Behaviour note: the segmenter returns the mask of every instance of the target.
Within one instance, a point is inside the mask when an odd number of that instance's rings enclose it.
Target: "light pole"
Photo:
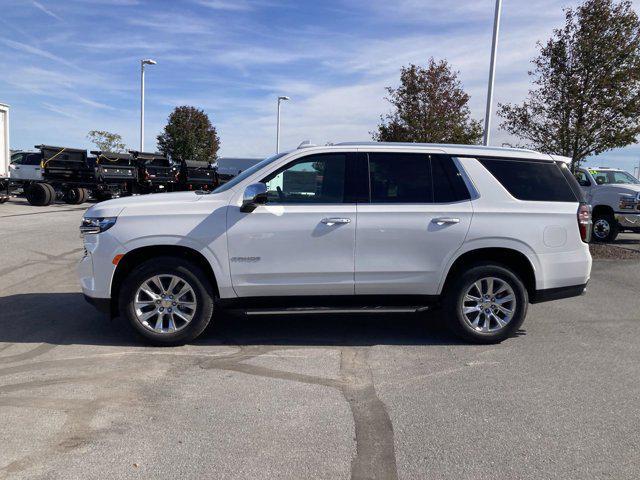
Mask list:
[[[490,66],[489,79],[486,108],[484,134],[483,141],[483,145],[487,146],[489,144],[490,136],[491,120],[493,97],[493,93],[495,77],[495,67],[498,44],[499,28],[502,0],[496,0],[493,33],[492,48]]]
[[[157,62],[151,59],[142,59],[141,62],[141,101],[140,124],[140,146],[139,150],[144,152],[144,110],[145,88],[145,65],[156,65]]]
[[[291,99],[287,96],[279,96],[277,100],[277,128],[276,149],[276,154],[280,153],[279,152],[280,146],[280,107],[281,101],[287,101]]]

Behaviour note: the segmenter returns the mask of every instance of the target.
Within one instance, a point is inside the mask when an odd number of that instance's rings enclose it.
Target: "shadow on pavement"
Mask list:
[[[437,321],[434,314],[412,314],[296,315],[252,317],[219,310],[211,325],[194,344],[199,345],[290,345],[335,346],[406,345],[444,345],[460,343]],[[104,346],[145,346],[121,319],[110,320],[87,303],[80,293],[35,293],[13,295],[0,298],[0,342],[15,343],[42,343],[66,345],[74,344]]]

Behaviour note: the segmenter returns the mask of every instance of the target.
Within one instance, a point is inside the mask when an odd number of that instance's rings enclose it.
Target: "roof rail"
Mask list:
[[[314,144],[311,144],[310,140],[304,140],[298,145],[297,149],[301,149],[306,148],[318,146]]]

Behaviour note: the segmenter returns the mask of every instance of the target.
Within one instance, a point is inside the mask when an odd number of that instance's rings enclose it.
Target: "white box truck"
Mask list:
[[[10,153],[9,142],[9,106],[5,104],[0,103],[0,203],[4,203],[8,198],[9,174]]]

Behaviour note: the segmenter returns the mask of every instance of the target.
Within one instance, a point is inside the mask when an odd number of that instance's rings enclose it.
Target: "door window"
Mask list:
[[[434,199],[434,203],[450,203],[467,200],[471,198],[469,191],[460,172],[450,157],[442,155],[430,155],[433,181]]]
[[[428,155],[411,153],[369,153],[369,174],[371,203],[431,203],[433,199],[432,182]]]
[[[575,176],[580,186],[585,187],[591,186],[591,183],[587,176],[587,174],[583,171],[578,170],[575,174]]]
[[[16,153],[11,156],[11,164],[17,165],[21,165],[25,156],[25,154],[21,153]]]
[[[270,175],[261,181],[267,185],[268,204],[329,204],[344,203],[345,187],[346,153],[338,154],[326,154],[312,155],[299,159]]]
[[[24,162],[25,165],[31,165],[33,166],[40,165],[41,161],[41,155],[38,153],[29,153],[31,154],[27,154],[25,159]]]

